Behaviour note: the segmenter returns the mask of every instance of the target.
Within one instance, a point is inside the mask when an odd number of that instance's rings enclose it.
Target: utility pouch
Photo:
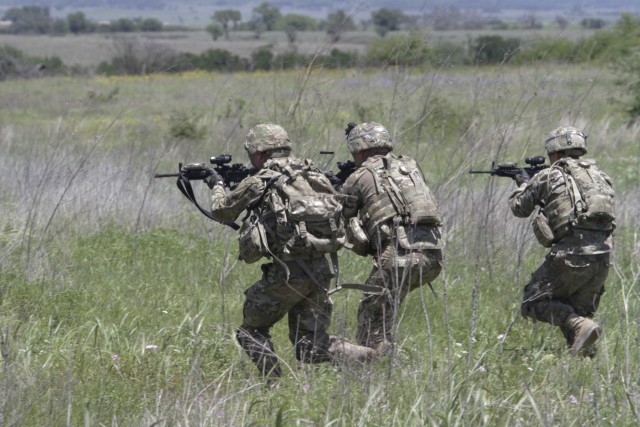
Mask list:
[[[347,235],[348,248],[357,254],[361,256],[367,256],[369,252],[369,239],[366,233],[362,227],[362,224],[359,218],[353,216],[350,220],[346,231]]]
[[[543,211],[541,210],[536,216],[533,221],[532,226],[534,234],[539,243],[544,247],[551,247],[554,241],[555,237],[553,232],[551,228]]]
[[[255,214],[252,214],[248,219],[244,221],[242,228],[240,229],[238,241],[239,243],[239,259],[249,264],[256,262],[268,254],[268,249],[265,230],[263,225]]]

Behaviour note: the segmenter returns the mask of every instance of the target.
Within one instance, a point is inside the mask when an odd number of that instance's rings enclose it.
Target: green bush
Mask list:
[[[206,127],[199,124],[200,119],[200,115],[193,112],[175,111],[168,118],[169,134],[173,138],[186,140],[197,141],[203,140],[207,133]]]
[[[570,40],[561,38],[543,38],[524,46],[513,56],[513,63],[519,64],[542,61],[557,62],[579,62],[583,59],[578,45]]]
[[[365,57],[366,65],[375,66],[394,65],[413,66],[428,63],[431,57],[431,51],[427,42],[419,34],[410,34],[408,35],[396,35],[382,39],[373,41],[366,51]]]
[[[520,39],[516,38],[507,38],[497,35],[487,35],[476,38],[471,47],[471,53],[475,62],[480,65],[493,64],[497,64],[509,61],[514,54],[518,49],[521,43]]]

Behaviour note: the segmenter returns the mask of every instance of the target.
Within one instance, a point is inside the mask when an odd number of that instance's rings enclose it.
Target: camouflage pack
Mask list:
[[[555,220],[549,219],[554,230],[560,229],[561,223],[569,223],[573,228],[603,231],[609,231],[615,228],[614,192],[611,180],[606,174],[599,169],[594,160],[586,159],[580,159],[564,158],[555,163],[552,167],[560,169],[564,176],[569,197],[567,202],[558,202],[557,206],[551,204],[545,208],[546,214],[555,213]]]
[[[574,227],[598,230],[609,230],[614,228],[615,220],[614,199],[615,193],[612,187],[611,179],[598,168],[594,160],[565,159],[561,161],[567,174],[572,182],[572,198],[574,202],[573,219]]]
[[[403,225],[414,225],[418,224],[435,225],[441,224],[441,219],[437,203],[432,193],[428,187],[415,160],[402,156],[396,156],[390,153],[383,157],[381,162],[374,165],[365,166],[374,176],[378,185],[384,189],[383,196],[389,197],[393,210],[383,209],[376,209],[375,206],[384,206],[386,203],[370,203],[375,212],[364,212],[364,217],[368,219],[369,224],[367,232],[371,234],[374,228],[392,216],[400,218]]]
[[[341,215],[342,205],[338,194],[324,174],[307,160],[302,166],[294,166],[290,165],[279,169],[267,185],[265,199],[270,211],[275,215],[275,229],[270,234],[275,237],[275,246],[278,252],[286,253],[292,255],[308,256],[336,252],[345,244],[345,230]]]

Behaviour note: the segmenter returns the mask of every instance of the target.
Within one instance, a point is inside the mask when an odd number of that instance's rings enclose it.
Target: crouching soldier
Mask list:
[[[240,259],[252,264],[265,256],[272,261],[262,265],[262,278],[246,290],[242,324],[237,331],[238,342],[264,376],[279,377],[282,371],[270,337],[270,328],[286,315],[288,316],[289,338],[294,345],[297,360],[308,363],[318,363],[328,361],[367,362],[375,359],[375,351],[352,344],[341,338],[327,334],[332,312],[332,304],[327,293],[333,274],[328,255],[337,261],[336,253],[344,243],[344,230],[340,215],[342,207],[333,188],[322,172],[307,160],[299,160],[290,153],[292,145],[287,133],[282,127],[269,123],[256,125],[249,131],[244,145],[252,165],[259,171],[243,180],[228,194],[219,175],[214,175],[207,181],[212,193],[211,214],[219,221],[235,220],[242,212],[247,211],[239,236]]]
[[[519,187],[509,197],[510,208],[515,216],[527,217],[537,209],[537,213],[533,223],[535,234],[539,242],[550,250],[525,287],[521,309],[523,316],[558,326],[563,333],[572,354],[592,357],[595,353],[594,344],[602,333],[602,328],[592,319],[598,307],[610,266],[610,255],[612,248],[612,234],[615,227],[614,194],[611,178],[597,166],[594,160],[581,158],[587,153],[586,136],[575,127],[561,127],[551,132],[546,139],[545,146],[552,166],[531,177],[525,176],[515,177]]]
[[[383,295],[365,292],[359,304],[357,338],[358,344],[376,349],[389,348],[393,345],[399,306],[410,291],[435,280],[442,268],[441,219],[436,202],[415,160],[405,156],[396,155],[392,152],[393,146],[387,129],[378,123],[370,122],[350,126],[347,130],[347,144],[357,168],[344,183],[341,190],[346,196],[343,217],[349,222],[347,232],[352,249],[360,255],[373,257],[373,268],[365,284],[386,289]]]

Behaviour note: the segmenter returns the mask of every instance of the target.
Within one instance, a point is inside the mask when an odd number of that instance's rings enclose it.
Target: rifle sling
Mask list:
[[[189,180],[188,180],[184,174],[179,173],[178,178],[176,184],[178,188],[185,197],[193,204],[206,216],[210,219],[220,223],[228,226],[237,231],[240,227],[235,222],[231,221],[219,221],[213,217],[213,215],[208,211],[202,208],[198,203]]]

